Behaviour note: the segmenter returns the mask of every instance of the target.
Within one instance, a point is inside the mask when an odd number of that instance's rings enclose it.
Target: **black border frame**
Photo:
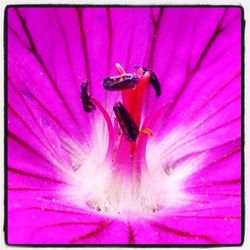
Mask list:
[[[107,247],[140,248],[138,247],[147,248],[152,248],[175,247],[182,248],[187,247],[202,248],[225,247],[238,247],[244,245],[245,231],[245,128],[245,79],[245,27],[244,8],[240,5],[218,5],[200,4],[180,5],[176,4],[170,5],[144,5],[104,4],[15,4],[10,4],[5,7],[4,14],[4,44],[3,42],[4,50],[4,223],[3,227],[5,243],[6,245],[14,247],[28,247],[30,248],[37,247]],[[7,27],[8,19],[8,8],[31,7],[37,8],[50,7],[66,7],[70,8],[79,7],[108,7],[106,6],[115,7],[130,7],[134,8],[153,7],[166,7],[170,8],[175,7],[181,8],[198,7],[210,7],[215,8],[232,7],[241,9],[241,67],[242,71],[241,80],[241,115],[242,113],[241,122],[241,143],[242,147],[241,152],[241,216],[242,214],[241,223],[241,243],[237,244],[12,244],[8,243],[8,221],[7,217],[8,209],[8,190],[7,192],[8,184],[7,172],[8,162],[8,137],[7,139],[8,131],[8,115],[7,111],[8,99],[8,86],[7,82],[8,70],[8,56],[7,52],[8,44],[8,31]]]

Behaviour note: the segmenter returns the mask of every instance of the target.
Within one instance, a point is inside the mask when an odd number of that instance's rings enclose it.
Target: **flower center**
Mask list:
[[[137,181],[141,178],[141,162],[138,163],[136,157],[136,148],[142,143],[139,143],[143,136],[154,135],[150,128],[141,127],[142,112],[146,91],[150,83],[152,84],[156,91],[156,95],[159,96],[161,91],[159,82],[154,72],[150,69],[140,66],[135,66],[135,74],[130,74],[126,73],[122,66],[118,63],[115,64],[116,68],[119,75],[117,76],[106,77],[103,81],[103,87],[109,91],[121,91],[122,101],[115,104],[113,110],[115,114],[115,124],[118,123],[118,126],[112,126],[112,123],[105,110],[98,101],[88,95],[88,83],[85,81],[81,87],[82,98],[84,110],[88,113],[95,109],[95,103],[99,109],[103,114],[109,129],[109,149],[106,157],[113,160],[112,161],[116,167],[116,172],[118,172],[130,180]]]
[[[172,173],[170,165],[167,169],[163,165],[159,157],[152,157],[149,153],[146,160],[146,146],[148,143],[148,138],[153,135],[152,130],[157,120],[168,106],[163,105],[157,110],[146,118],[142,116],[147,88],[153,87],[157,96],[161,95],[161,90],[159,82],[154,72],[150,69],[140,66],[135,66],[135,73],[131,74],[126,73],[120,64],[116,63],[116,68],[118,72],[117,76],[106,77],[103,81],[103,86],[106,91],[119,91],[121,94],[121,100],[113,104],[113,111],[114,119],[94,96],[89,95],[88,90],[88,81],[83,82],[81,89],[81,96],[84,112],[92,112],[96,109],[100,111],[106,123],[108,131],[109,139],[107,151],[103,151],[103,144],[94,143],[94,148],[84,154],[78,153],[84,157],[76,160],[80,163],[80,167],[70,176],[73,187],[64,193],[70,199],[82,206],[83,205],[102,213],[118,216],[119,215],[138,214],[143,215],[162,210],[166,205],[171,206],[176,205],[176,199],[180,204],[184,196],[182,191],[180,182],[185,178],[185,171]],[[101,157],[102,152],[107,155],[103,158]],[[149,159],[150,166],[146,163]],[[156,150],[152,148],[148,151]]]

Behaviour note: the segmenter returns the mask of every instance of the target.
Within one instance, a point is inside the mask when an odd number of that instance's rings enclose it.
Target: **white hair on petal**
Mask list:
[[[118,166],[114,163],[109,161],[105,158],[108,145],[108,135],[103,123],[95,123],[95,131],[91,150],[87,151],[81,151],[81,145],[74,145],[75,152],[72,156],[72,160],[79,167],[69,173],[67,170],[65,178],[70,185],[62,192],[63,198],[77,206],[98,211],[98,212],[107,214],[111,216],[121,216],[121,219],[130,216],[150,216],[155,212],[164,211],[165,214],[169,209],[181,207],[187,205],[192,199],[192,195],[187,193],[185,189],[185,182],[200,166],[206,156],[204,152],[198,157],[192,157],[173,164],[175,160],[180,158],[182,155],[165,155],[173,142],[184,134],[186,130],[180,129],[176,129],[168,134],[163,140],[157,143],[152,140],[147,147],[146,154],[147,166],[142,167],[143,170],[139,181],[133,181],[114,171]]]

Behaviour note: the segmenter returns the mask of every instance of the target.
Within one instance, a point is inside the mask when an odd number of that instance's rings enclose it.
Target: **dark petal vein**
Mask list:
[[[14,173],[25,176],[35,178],[43,181],[47,181],[56,183],[61,184],[67,184],[61,180],[57,180],[56,178],[50,176],[40,175],[35,173],[31,173],[26,170],[25,171],[18,169],[15,168],[11,166],[8,166],[8,170]]]
[[[239,179],[230,179],[232,180],[216,181],[212,181],[206,184],[198,185],[190,185],[185,187],[186,190],[194,189],[198,189],[210,187],[219,186],[237,185],[241,184],[241,180]]]
[[[80,34],[82,43],[82,47],[83,57],[85,64],[86,75],[86,79],[88,79],[91,84],[91,81],[91,74],[89,61],[89,57],[87,44],[86,33],[84,27],[83,9],[81,8],[76,8],[78,24],[79,26]],[[91,85],[90,84],[90,89],[91,87]]]
[[[112,50],[112,45],[113,47],[112,40],[113,40],[112,37],[113,36],[112,31],[112,26],[111,11],[109,7],[106,7],[107,24],[108,38],[108,48],[107,65],[107,75],[111,74],[110,73],[111,66]]]
[[[50,153],[56,158],[60,161],[60,157],[57,152],[53,147],[50,142],[46,134],[42,128],[41,127],[38,120],[35,115],[33,110],[30,107],[27,102],[17,89],[13,83],[12,85],[13,87],[17,93],[20,97],[32,118],[35,123],[39,129],[41,133],[39,134],[44,136],[42,137],[46,140],[47,144],[44,144],[44,142],[41,142],[44,147],[47,148]],[[48,147],[45,145],[49,145],[50,146],[49,150]],[[32,132],[32,129],[31,130]],[[40,139],[39,140],[40,142]]]
[[[206,117],[200,122],[185,133],[183,137],[179,140],[178,140],[171,144],[170,148],[169,149],[171,149],[171,148],[176,149],[180,144],[188,135],[192,134],[192,132],[197,131],[198,131],[197,129],[203,125],[212,118],[224,110],[231,104],[240,99],[240,95],[238,95],[227,102],[213,113],[208,115],[207,117]],[[178,145],[177,146],[173,148],[173,146],[176,145]]]
[[[151,14],[151,18],[153,26],[153,33],[151,42],[151,46],[149,55],[147,65],[150,69],[153,65],[154,63],[154,56],[155,50],[157,39],[158,34],[160,26],[164,12],[165,9],[162,7],[160,7],[160,10],[158,15],[157,20],[154,20]]]
[[[231,149],[229,150],[236,149],[240,148],[241,142],[241,138],[236,138],[236,139],[228,141],[222,144],[211,147],[204,150],[196,151],[189,154],[185,155],[182,157],[176,160],[173,164],[173,166],[177,166],[182,163],[182,162],[194,157],[198,157],[199,155],[207,152],[211,152],[215,150],[220,149],[225,146],[232,145]],[[224,151],[223,156],[225,153]]]
[[[128,240],[128,244],[135,244],[136,242],[135,237],[135,233],[133,228],[130,222],[127,223],[128,233],[128,238],[129,236]]]
[[[99,222],[85,221],[67,221],[65,222],[59,222],[51,224],[43,225],[38,227],[37,230],[41,230],[46,229],[53,227],[59,227],[63,226],[64,227],[68,226],[85,225],[97,225],[103,222]]]
[[[45,64],[37,48],[29,29],[27,25],[26,21],[21,14],[17,8],[15,8],[17,14],[21,22],[22,26],[30,44],[30,49],[37,60],[48,77],[55,91],[62,102],[63,103],[64,103],[65,108],[69,114],[72,119],[72,121],[76,124],[77,119],[76,118],[70,109],[69,106],[66,102],[64,97],[63,97],[61,92],[55,80],[52,76]]]
[[[174,108],[185,91],[192,78],[199,69],[204,59],[214,43],[216,39],[221,33],[221,25],[223,21],[225,15],[225,11],[224,13],[216,27],[214,32],[207,44],[202,52],[200,57],[198,60],[198,61],[194,67],[191,72],[187,72],[186,79],[180,88],[176,95],[172,104],[169,109],[166,117],[165,118],[169,117],[169,116],[172,112]]]
[[[24,148],[35,155],[37,157],[49,163],[50,163],[52,162],[48,161],[46,157],[44,157],[44,155],[39,151],[35,149],[26,142],[22,140],[22,139],[12,132],[13,131],[8,130],[8,139],[11,139],[17,142],[18,143]]]
[[[8,28],[14,35],[22,45],[23,47],[30,51],[32,49],[23,41],[18,32],[17,33],[13,27],[10,26],[12,25],[8,25]]]
[[[194,73],[198,71],[203,61],[207,55],[212,46],[215,42],[218,37],[222,32],[222,30],[221,26],[225,17],[227,10],[226,8],[224,11],[224,12],[221,17],[213,33],[205,47],[202,52],[197,62],[191,71],[187,73],[187,78],[189,78],[189,76],[194,75]]]
[[[95,230],[91,231],[90,232],[79,236],[72,239],[69,243],[75,243],[79,241],[81,241],[87,238],[98,235],[99,234],[105,230],[106,228],[112,224],[112,222],[108,222],[104,221],[106,222],[101,223],[97,226]]]
[[[171,216],[171,218],[177,218],[192,219],[190,220],[197,219],[223,219],[227,218],[228,219],[241,219],[241,216],[227,215],[216,215],[206,216],[194,215],[196,216],[188,215],[184,216],[182,215],[179,215],[175,216]]]
[[[58,21],[58,23],[60,31],[64,46],[67,59],[69,60],[67,60],[70,70],[71,74],[71,78],[72,78],[74,83],[75,83],[76,88],[79,88],[79,83],[76,78],[76,76],[73,69],[73,63],[69,49],[69,46],[66,38],[64,29]]]
[[[218,242],[214,240],[214,239],[209,236],[201,234],[196,234],[186,231],[170,227],[160,223],[156,222],[149,222],[150,225],[159,229],[167,232],[168,233],[174,234],[180,236],[182,236],[190,238],[195,238],[203,239],[212,244],[218,244]]]
[[[75,209],[69,206],[63,206],[63,209],[54,208],[53,210],[53,208],[41,207],[41,205],[37,206],[31,206],[20,208],[17,209],[20,210],[22,209],[25,210],[29,209],[27,210],[35,210],[51,212],[56,214],[59,213],[66,214],[77,215],[81,215],[81,216],[85,215],[89,215],[89,213],[76,211],[72,210]],[[66,210],[68,209],[73,209],[71,210]]]
[[[231,120],[224,123],[201,134],[188,141],[187,141],[184,143],[179,145],[178,148],[183,147],[183,146],[188,144],[196,140],[201,137],[205,136],[214,132],[221,129],[229,126],[236,122],[240,121],[241,119],[241,118],[239,115],[238,117],[231,119]],[[176,151],[174,150],[171,153]]]

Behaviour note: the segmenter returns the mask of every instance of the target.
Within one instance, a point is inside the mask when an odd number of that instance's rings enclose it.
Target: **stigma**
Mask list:
[[[105,90],[110,91],[120,91],[122,94],[122,101],[117,102],[114,106],[113,110],[118,121],[121,130],[125,138],[129,141],[135,142],[139,134],[140,130],[140,121],[145,94],[147,88],[150,83],[153,87],[158,98],[161,94],[161,90],[160,83],[154,71],[146,67],[137,65],[134,67],[136,71],[133,73],[126,73],[122,66],[116,62],[116,68],[119,75],[105,77],[102,84]],[[93,101],[88,92],[88,82],[87,80],[82,83],[81,88],[81,98],[83,106],[85,112],[90,112],[95,110],[95,105]],[[149,129],[141,128],[141,132],[151,130]]]

